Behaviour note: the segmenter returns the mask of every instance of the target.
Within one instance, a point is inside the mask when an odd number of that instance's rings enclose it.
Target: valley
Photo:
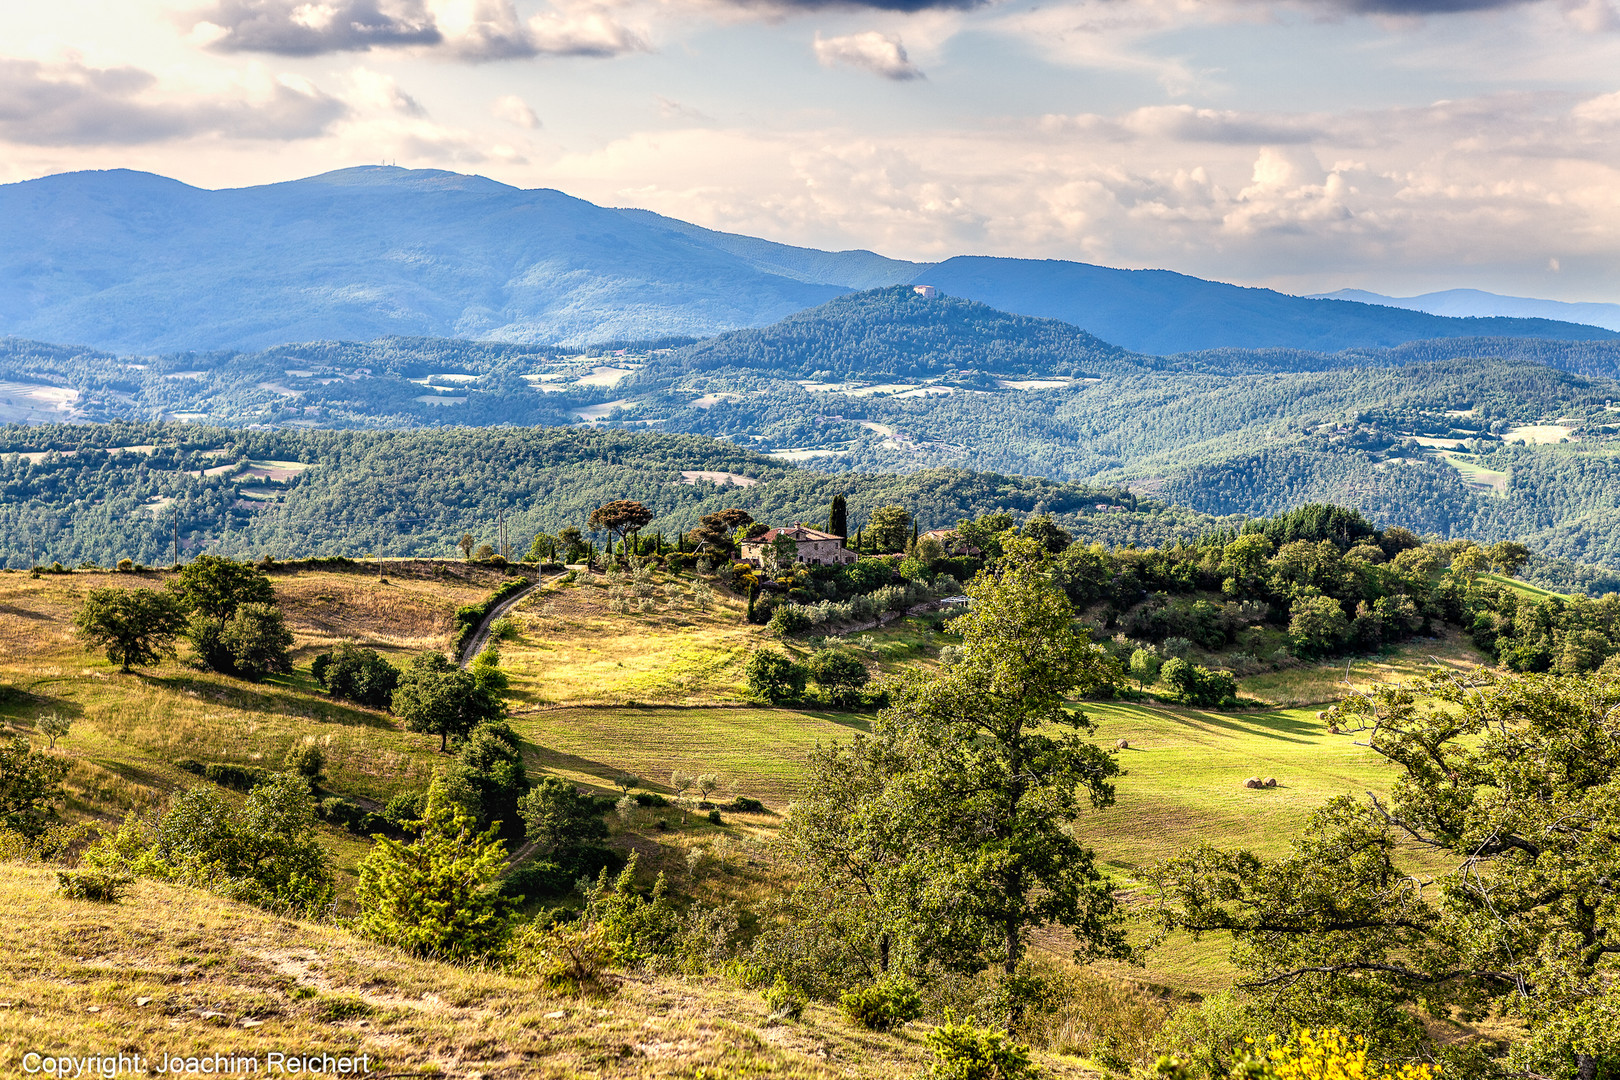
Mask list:
[[[1620,1026],[1607,953],[1620,593],[1620,332],[1552,318],[1578,309],[1479,294],[1445,302],[1503,307],[1475,316],[1243,288],[1162,271],[975,256],[926,263],[792,247],[473,177],[379,166],[224,192],[121,171],[0,185],[0,292],[34,289],[1,316],[0,372],[0,900],[16,916],[0,929],[0,1071],[30,1069],[23,1047],[118,1044],[247,1059],[295,1045],[402,1076],[752,1078],[1300,1080],[1250,1053],[1342,1031],[1368,1056],[1328,1080],[1607,1076],[1586,1042]]]

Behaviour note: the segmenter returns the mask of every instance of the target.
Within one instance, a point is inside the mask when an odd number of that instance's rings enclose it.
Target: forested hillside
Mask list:
[[[1051,514],[1083,536],[1113,543],[1156,543],[1196,537],[1213,523],[1207,517],[1107,488],[948,469],[902,474],[829,475],[800,469],[717,440],[646,433],[535,428],[438,429],[402,432],[236,431],[187,425],[15,426],[0,433],[0,554],[9,565],[43,562],[168,561],[177,523],[184,551],[207,549],[242,555],[453,555],[464,532],[490,542],[503,515],[510,543],[522,551],[536,532],[584,526],[593,509],[612,497],[640,500],[657,514],[647,530],[672,533],[693,527],[703,513],[735,505],[764,521],[825,523],[832,496],[846,493],[852,531],[878,506],[903,505],[926,530],[995,510]]]
[[[1610,380],[1620,348],[1611,343],[1473,339],[1340,354],[1224,351],[1163,358],[1131,354],[1064,323],[1009,314],[953,297],[926,298],[901,285],[850,295],[772,326],[694,342],[670,340],[576,353],[546,347],[403,338],[280,346],[257,353],[194,353],[134,358],[13,340],[0,347],[0,418],[34,424],[56,420],[188,420],[252,433],[198,435],[216,455],[153,467],[100,503],[93,494],[66,518],[58,495],[29,492],[8,509],[13,557],[75,528],[90,538],[64,552],[68,560],[109,557],[109,537],[153,533],[172,498],[197,507],[196,534],[260,543],[307,536],[367,546],[441,544],[460,535],[459,517],[508,509],[523,529],[553,528],[587,496],[508,474],[479,455],[516,436],[445,434],[446,441],[473,440],[457,460],[488,475],[422,511],[387,464],[369,462],[320,430],[459,428],[507,424],[713,436],[731,446],[684,442],[685,471],[738,472],[724,462],[748,459],[745,475],[783,478],[748,495],[803,490],[760,506],[806,516],[836,488],[897,487],[930,525],[981,504],[966,496],[925,494],[927,479],[807,476],[790,465],[836,475],[971,469],[1132,491],[1217,516],[1270,514],[1311,501],[1332,500],[1445,536],[1524,540],[1548,555],[1620,569],[1620,480],[1610,462],[1620,384]],[[307,454],[326,466],[301,476],[250,462],[291,459],[308,466]],[[647,496],[664,513],[698,512],[692,491],[673,504]],[[638,464],[617,485],[640,492],[649,482]],[[141,446],[152,439],[115,433],[99,446]],[[328,475],[360,486],[318,494]],[[8,448],[36,448],[35,436],[17,432]],[[131,557],[148,557],[155,541],[132,542]],[[433,445],[426,433],[400,446]]]

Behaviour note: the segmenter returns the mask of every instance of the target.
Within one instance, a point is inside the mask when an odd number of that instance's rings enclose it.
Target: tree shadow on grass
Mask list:
[[[223,683],[184,674],[170,675],[141,675],[143,681],[176,692],[190,694],[207,700],[253,712],[278,715],[319,722],[391,730],[396,726],[391,718],[340,702],[292,695],[290,691],[279,694],[267,691],[247,683]]]
[[[1308,744],[1326,733],[1320,723],[1285,715],[1281,710],[1240,714],[1224,714],[1208,710],[1160,705],[1150,708],[1157,716],[1188,725],[1200,724],[1234,733],[1302,744]]]
[[[0,686],[0,721],[8,720],[14,723],[31,725],[41,715],[50,712],[76,718],[84,715],[83,707],[71,699],[36,693],[16,687]]]
[[[554,749],[525,739],[524,744],[526,763],[530,761],[544,769],[552,771],[567,771],[584,774],[599,779],[605,790],[618,790],[616,780],[625,774],[625,769],[610,766],[603,762]],[[659,784],[643,776],[638,786],[645,790],[670,791],[666,784]]]
[[[89,757],[82,760],[135,785],[160,791],[168,790],[176,786],[173,774],[160,771],[155,768],[140,765],[127,761],[101,757]],[[182,783],[202,783],[202,778],[183,773]]]
[[[871,718],[852,713],[816,710],[799,710],[800,715],[823,721],[863,733],[870,733],[872,729],[872,722]]]

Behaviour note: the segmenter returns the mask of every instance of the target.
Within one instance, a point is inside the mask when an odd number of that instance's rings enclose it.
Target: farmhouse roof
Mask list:
[[[804,542],[820,540],[842,540],[843,538],[833,534],[817,530],[801,525],[771,528],[765,533],[752,539],[752,543],[772,543],[779,537],[784,536],[797,542]]]

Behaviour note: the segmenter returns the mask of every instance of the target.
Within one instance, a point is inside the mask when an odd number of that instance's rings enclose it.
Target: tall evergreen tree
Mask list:
[[[832,498],[828,521],[828,532],[841,537],[847,537],[847,510],[845,497],[841,492]]]

